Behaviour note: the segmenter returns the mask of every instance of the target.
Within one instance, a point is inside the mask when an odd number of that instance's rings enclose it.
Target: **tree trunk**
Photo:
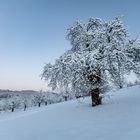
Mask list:
[[[45,103],[45,106],[47,106],[47,100]]]
[[[27,106],[28,105],[24,104],[24,111],[26,111]]]
[[[65,101],[67,101],[67,96],[64,97]]]
[[[91,95],[92,105],[93,107],[97,105],[99,105],[103,102],[101,102],[101,97],[99,96],[100,92],[99,93],[99,88],[95,88],[97,89],[91,91],[90,93]]]
[[[101,79],[101,71],[99,67],[97,67],[96,74],[92,74],[88,76],[88,78],[89,82],[93,84],[93,86],[96,86],[96,88],[91,90],[89,93],[91,95],[92,105],[93,106],[100,105],[101,103],[100,91],[101,92],[100,90],[102,82],[101,84],[102,80]]]
[[[14,106],[11,110],[11,112],[14,112]]]
[[[41,105],[40,101],[38,104],[38,107],[42,106]]]
[[[119,88],[122,89],[123,87],[123,85],[121,84],[119,84]]]

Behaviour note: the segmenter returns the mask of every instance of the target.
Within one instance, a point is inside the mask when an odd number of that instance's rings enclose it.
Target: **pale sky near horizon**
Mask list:
[[[96,17],[101,18],[105,20],[111,20],[114,16],[123,15],[124,17],[124,22],[129,32],[131,37],[140,38],[140,16],[139,18],[140,10],[140,0],[0,0],[0,89],[5,89],[20,90],[24,89],[39,90],[46,87],[44,81],[41,81],[40,77],[44,64],[50,62],[54,62],[56,58],[63,54],[66,50],[70,48],[69,42],[65,39],[66,33],[67,28],[71,25],[77,20],[86,21],[90,17]]]

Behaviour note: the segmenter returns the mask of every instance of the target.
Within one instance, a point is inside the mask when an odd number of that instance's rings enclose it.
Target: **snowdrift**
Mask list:
[[[140,86],[137,86],[129,88],[123,89],[116,92],[109,92],[110,98],[104,99],[104,104],[96,107],[91,107],[90,102],[90,98],[80,99],[52,105],[45,107],[32,109],[25,112],[19,112],[4,114],[0,114],[0,140],[140,140]]]

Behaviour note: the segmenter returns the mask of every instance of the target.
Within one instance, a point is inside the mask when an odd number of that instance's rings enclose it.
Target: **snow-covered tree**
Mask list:
[[[18,96],[14,96],[13,98],[9,99],[8,103],[7,101],[7,106],[8,110],[11,110],[11,112],[14,112],[14,110],[19,108],[21,104],[20,99]]]
[[[69,89],[80,96],[87,95],[91,95],[92,99],[92,106],[95,106],[101,104],[101,98],[100,94],[103,93],[110,83],[111,82],[120,88],[124,87],[123,86],[124,78],[124,74],[133,71],[138,74],[140,73],[139,64],[140,61],[139,56],[140,46],[137,40],[133,41],[129,41],[128,38],[127,31],[124,27],[121,17],[116,17],[108,22],[106,22],[100,19],[96,19],[90,18],[86,24],[79,22],[77,22],[68,29],[67,38],[70,42],[72,46],[72,48],[66,52],[56,60],[55,64],[49,64],[45,65],[42,77],[47,81],[48,85],[52,87],[52,89],[60,88],[64,88]]]
[[[22,95],[21,100],[22,98],[22,103],[24,111],[26,111],[26,110],[29,105],[29,101],[30,103],[29,97],[26,95]]]
[[[39,93],[34,95],[33,100],[33,101],[36,106],[37,104],[39,108],[43,102],[44,103],[46,99],[44,94],[41,90]]]

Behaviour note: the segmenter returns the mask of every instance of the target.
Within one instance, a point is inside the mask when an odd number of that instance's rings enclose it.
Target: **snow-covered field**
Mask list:
[[[102,105],[94,108],[90,106],[90,99],[88,98],[61,103],[47,106],[48,107],[36,108],[32,109],[25,112],[19,112],[3,114],[0,114],[0,140],[140,140],[140,86],[136,86],[134,87],[128,88],[120,90],[119,91],[110,93],[112,95],[109,99],[107,98]]]

